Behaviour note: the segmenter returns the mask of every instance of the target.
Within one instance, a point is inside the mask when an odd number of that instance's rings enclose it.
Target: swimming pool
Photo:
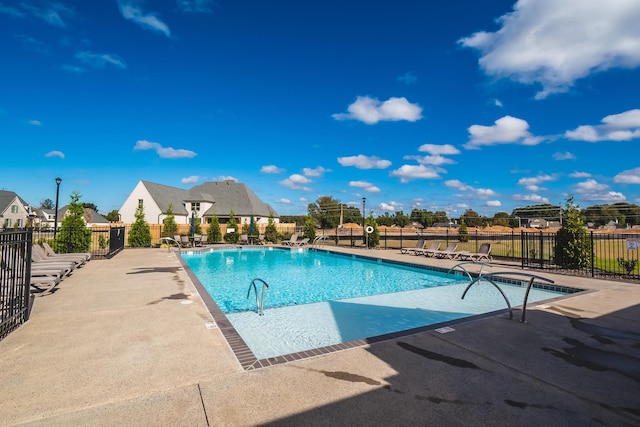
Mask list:
[[[423,267],[319,250],[266,247],[237,248],[182,253],[183,260],[248,346],[257,359],[264,359],[445,322],[503,309],[507,305],[497,290],[488,284],[475,285],[463,301],[461,296],[469,282],[466,276],[456,275]],[[251,281],[256,277],[264,280],[270,287],[265,291],[264,316],[257,315],[255,295],[247,296]],[[523,301],[524,286],[500,285],[510,301],[518,305]],[[564,295],[558,292],[533,288],[529,296],[530,303]]]

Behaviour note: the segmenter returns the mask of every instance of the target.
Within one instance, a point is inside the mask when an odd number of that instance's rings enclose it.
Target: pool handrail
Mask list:
[[[249,287],[247,295],[247,299],[249,298],[252,287],[255,293],[256,303],[257,314],[261,317],[264,313],[264,306],[265,286],[268,290],[269,286],[263,279],[258,278],[254,278],[251,283]],[[256,281],[262,282],[262,289],[260,302],[258,299],[258,295],[257,290]]]

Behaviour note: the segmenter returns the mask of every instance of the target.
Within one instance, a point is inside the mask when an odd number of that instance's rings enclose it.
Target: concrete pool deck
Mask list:
[[[212,318],[174,253],[163,249],[127,249],[110,260],[93,260],[62,282],[55,293],[35,298],[30,320],[0,342],[0,425],[59,426],[167,426],[322,425],[639,425],[640,417],[640,285],[532,272],[555,280],[557,284],[593,290],[527,309],[527,323],[507,319],[503,314],[455,324],[452,332],[443,334],[431,331],[260,369],[244,371],[217,327],[211,327]],[[403,255],[394,250],[340,249],[344,251],[450,268],[455,262]]]

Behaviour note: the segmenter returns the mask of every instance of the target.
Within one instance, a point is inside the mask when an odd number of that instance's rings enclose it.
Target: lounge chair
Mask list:
[[[459,243],[453,243],[446,246],[448,247],[441,251],[434,251],[433,256],[437,258],[443,259],[447,258],[448,259],[454,259],[459,255],[456,251],[458,244]]]
[[[305,246],[309,244],[310,239],[305,237],[306,238],[300,239],[302,240],[297,240],[291,244],[289,245],[293,247],[298,247]]]
[[[32,250],[36,252],[41,258],[45,260],[58,261],[70,261],[76,264],[77,268],[85,264],[87,259],[85,255],[81,254],[70,254],[48,255],[43,247],[34,244]]]
[[[39,266],[45,266],[49,268],[58,269],[70,270],[74,271],[77,265],[74,261],[59,259],[61,260],[56,260],[48,259],[44,258],[37,250],[32,250],[32,269],[34,265]]]
[[[179,243],[180,241],[180,246],[184,248],[185,247],[192,247],[193,245],[192,241],[190,241],[189,236],[185,235],[181,235],[180,238]]]
[[[203,240],[203,235],[199,234],[195,234],[193,237],[193,245],[196,247],[202,247],[204,239]]]
[[[297,234],[294,233],[289,240],[283,240],[282,243],[283,245],[292,246],[296,242],[298,237]]]
[[[247,234],[241,234],[240,237],[240,244],[244,245],[248,245],[249,243],[249,238]]]
[[[424,248],[418,251],[418,250],[415,251],[415,255],[423,255],[427,257],[433,257],[435,252],[438,252],[440,247],[440,242],[434,241],[433,241],[428,248]]]
[[[477,262],[485,260],[491,262],[492,258],[490,254],[491,250],[491,243],[482,243],[479,248],[477,252],[459,251],[457,256],[461,259],[466,260],[471,260]]]
[[[424,247],[426,240],[423,238],[421,238],[416,241],[415,247],[401,248],[400,249],[401,254],[411,254],[415,255],[416,250],[417,251],[421,251]]]
[[[50,245],[46,242],[42,242],[42,246],[46,254],[50,256],[66,255],[70,255],[83,256],[87,262],[91,257],[91,252],[83,252],[64,254],[57,254]]]

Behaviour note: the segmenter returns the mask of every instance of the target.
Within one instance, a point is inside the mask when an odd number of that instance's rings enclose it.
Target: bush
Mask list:
[[[135,216],[135,220],[130,229],[128,239],[128,243],[130,247],[151,247],[151,235],[149,226],[145,219],[144,210],[141,205],[136,209]]]
[[[222,234],[220,228],[218,216],[214,215],[211,220],[207,233],[207,243],[217,243],[222,241]]]
[[[465,222],[463,221],[462,221],[458,231],[458,238],[459,242],[468,242],[469,240],[468,228]]]
[[[84,207],[79,201],[81,196],[74,192],[71,196],[71,202],[62,220],[60,229],[57,233],[56,237],[53,243],[54,250],[59,253],[69,253],[88,252],[90,248],[91,237],[92,231],[86,227],[86,223],[84,219]]]
[[[591,243],[578,209],[574,204],[573,200],[573,196],[569,196],[567,200],[566,209],[564,213],[564,221],[562,226],[556,235],[555,258],[555,262],[558,266],[576,269],[590,266]]]
[[[237,223],[235,219],[233,211],[231,211],[229,221],[227,224],[227,229],[233,229],[233,232],[227,232],[224,237],[225,242],[234,244],[238,242],[240,234]]]

